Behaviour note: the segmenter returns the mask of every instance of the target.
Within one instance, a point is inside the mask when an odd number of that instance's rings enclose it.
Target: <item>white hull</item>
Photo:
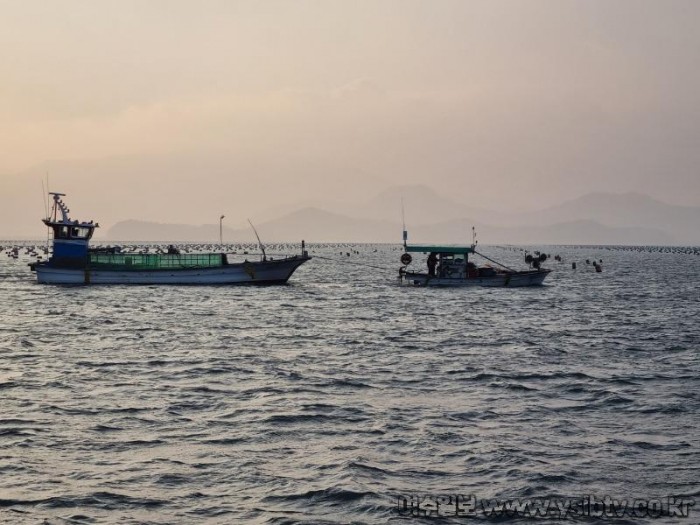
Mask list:
[[[419,286],[448,287],[469,287],[473,286],[486,287],[516,287],[535,286],[542,285],[544,280],[551,270],[536,270],[507,274],[498,274],[493,276],[469,278],[460,278],[434,277],[424,273],[417,273],[407,272],[403,274],[403,282],[410,285]]]
[[[153,284],[174,285],[192,284],[199,285],[228,284],[266,284],[285,283],[299,266],[308,260],[308,257],[296,257],[287,259],[274,261],[237,263],[214,268],[188,269],[165,269],[145,271],[139,270],[96,270],[53,267],[47,264],[36,265],[38,283],[71,285],[90,284],[122,284],[149,285]]]

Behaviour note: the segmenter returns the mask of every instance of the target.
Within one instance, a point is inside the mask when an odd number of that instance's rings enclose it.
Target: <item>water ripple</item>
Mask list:
[[[396,518],[396,494],[475,494],[481,497],[580,497],[589,494],[647,498],[674,495],[700,498],[700,323],[700,270],[695,249],[550,247],[568,262],[553,265],[548,286],[537,289],[426,290],[398,288],[393,274],[318,259],[300,268],[288,286],[259,288],[213,287],[49,287],[36,285],[22,260],[0,259],[0,394],[0,523],[137,523],[384,524]],[[400,252],[392,246],[311,246],[316,253],[331,257],[341,250],[373,265],[396,267]],[[488,248],[507,264],[518,264],[523,254],[516,247]],[[585,265],[585,259],[605,259],[604,273],[597,274]]]

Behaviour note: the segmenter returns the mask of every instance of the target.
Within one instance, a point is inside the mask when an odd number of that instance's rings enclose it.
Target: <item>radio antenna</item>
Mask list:
[[[45,187],[44,180],[42,177],[41,181],[42,189],[42,201],[45,211],[45,217],[48,218],[48,206],[46,198],[47,193]]]
[[[405,213],[403,195],[401,198],[401,207],[402,221],[403,235],[403,239],[404,249],[406,249],[407,240],[408,236],[406,228],[405,219]]]

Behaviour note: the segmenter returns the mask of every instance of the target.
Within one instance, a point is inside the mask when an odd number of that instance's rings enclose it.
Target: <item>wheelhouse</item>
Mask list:
[[[59,193],[50,193],[53,197],[53,203],[49,217],[43,219],[44,224],[50,229],[53,237],[53,253],[50,262],[56,266],[68,266],[72,267],[85,266],[88,260],[89,241],[99,224],[92,222],[82,222],[75,220],[71,220],[69,215],[70,211],[61,198],[66,195]]]

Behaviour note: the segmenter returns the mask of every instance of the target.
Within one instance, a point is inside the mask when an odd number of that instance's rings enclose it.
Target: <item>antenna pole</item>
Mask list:
[[[47,169],[46,174],[46,209],[50,211],[50,194],[49,177],[49,173]],[[49,214],[47,211],[47,218],[49,218]]]
[[[223,219],[226,217],[222,214],[220,217],[220,221],[219,236],[220,245],[223,246],[223,225],[222,227]]]
[[[402,218],[403,238],[403,242],[404,248],[406,251],[407,247],[407,242],[408,234],[406,229],[405,218],[405,213],[403,195],[401,198],[401,208]]]
[[[49,218],[49,212],[48,197],[47,188],[45,188],[44,180],[43,177],[41,181],[42,185],[42,202],[45,209],[45,217],[47,221]],[[51,228],[46,224],[47,231],[46,229],[47,236],[46,243],[46,248],[48,252],[48,250],[50,243]]]
[[[48,203],[46,199],[46,192],[43,177],[41,181],[42,187],[42,202],[45,209],[45,213],[44,217],[48,218]]]

